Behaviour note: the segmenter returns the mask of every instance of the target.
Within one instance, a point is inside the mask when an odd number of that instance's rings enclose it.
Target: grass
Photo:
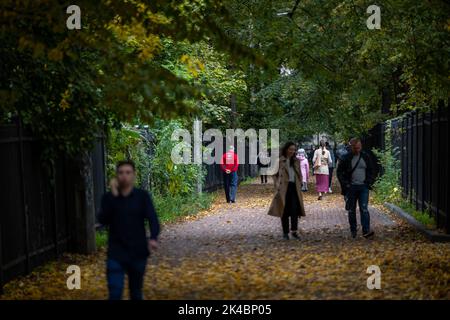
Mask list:
[[[210,207],[214,199],[214,194],[204,192],[206,193],[194,194],[190,196],[185,196],[163,197],[158,195],[154,195],[153,198],[158,215],[159,218],[162,223],[174,221],[183,216],[195,214],[200,211],[206,209]]]
[[[96,232],[96,247],[99,248],[105,247],[107,244],[108,238],[108,234],[106,230],[99,230],[97,231]]]
[[[434,218],[430,213],[429,210],[422,211],[416,210],[415,206],[406,199],[401,198],[403,199],[400,199],[397,205],[413,217],[418,221],[429,229],[435,229],[436,227],[436,222]]]
[[[255,179],[255,177],[246,177],[238,184],[241,186],[247,185],[252,183]]]
[[[420,210],[416,210],[415,206],[407,199],[403,198],[400,194],[397,195],[393,193],[388,197],[382,193],[377,193],[377,190],[374,190],[374,194],[373,198],[375,202],[382,205],[386,202],[388,202],[398,206],[414,218],[419,222],[429,229],[436,229],[436,222],[434,218],[431,214],[429,210],[422,211]]]

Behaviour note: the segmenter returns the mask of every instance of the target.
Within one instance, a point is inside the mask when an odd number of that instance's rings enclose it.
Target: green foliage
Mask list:
[[[144,189],[148,189],[149,185],[149,178],[151,162],[150,155],[149,157],[150,144],[145,135],[138,129],[134,128],[129,125],[122,125],[122,129],[110,129],[107,141],[107,177],[113,177],[115,174],[115,167],[118,162],[125,159],[134,161],[137,173],[136,183]]]
[[[396,157],[397,149],[393,148],[391,137],[391,121],[386,122],[385,141],[385,149],[381,150],[373,149],[374,153],[377,157],[384,173],[378,177],[374,185],[374,200],[382,204],[385,202],[397,203],[402,199],[400,181],[400,162]]]
[[[159,219],[163,222],[169,222],[174,221],[179,218],[184,216],[196,214],[199,211],[206,209],[210,207],[214,198],[214,195],[210,193],[203,193],[199,194],[193,193],[189,195],[177,195],[168,197],[164,197],[158,194],[154,194],[153,198],[155,205],[155,209],[157,210]]]
[[[448,14],[450,6],[443,1],[431,1],[413,2],[405,0],[395,1],[380,1],[376,3],[381,9],[381,30],[369,30],[366,26],[368,2],[360,0],[273,1],[269,0],[253,0],[247,1],[227,0],[226,5],[237,22],[225,26],[235,38],[259,50],[265,57],[273,62],[270,69],[263,70],[251,65],[246,70],[247,84],[256,99],[244,107],[243,122],[281,128],[282,137],[295,138],[316,130],[325,131],[340,140],[364,133],[383,118],[381,113],[381,91],[391,98],[393,114],[400,114],[405,110],[415,109],[426,110],[435,108],[440,100],[447,100],[450,90],[449,74],[450,58],[448,42],[449,30]],[[281,75],[280,68],[291,70],[290,74]]]
[[[153,130],[156,140],[154,156],[151,162],[151,184],[155,194],[170,197],[188,195],[196,192],[197,182],[203,182],[205,176],[205,172],[202,167],[195,164],[174,164],[171,158],[172,150],[179,141],[172,141],[171,137],[174,130],[183,128],[182,123],[176,120],[170,121],[159,121]]]
[[[174,130],[184,128],[179,120],[157,120],[147,135],[144,131],[125,124],[119,129],[110,129],[107,147],[107,171],[110,178],[115,175],[115,166],[118,161],[125,159],[133,160],[136,164],[137,176],[137,183],[140,187],[151,191],[159,217],[165,222],[187,214],[191,214],[208,207],[212,200],[211,195],[197,192],[197,184],[204,181],[206,171],[200,166],[193,164],[183,164],[175,165],[171,159],[172,148],[179,142],[171,141],[171,136]],[[151,143],[145,138],[152,135]]]
[[[436,222],[429,209],[423,211],[417,210],[413,204],[407,199],[401,198],[398,203],[395,204],[405,211],[426,227],[430,229],[432,229],[436,228]]]
[[[410,200],[402,197],[402,189],[400,185],[400,176],[401,172],[400,167],[400,161],[396,158],[397,149],[392,146],[392,134],[391,121],[386,121],[385,142],[385,150],[373,150],[378,159],[383,170],[383,174],[377,178],[373,188],[374,192],[373,197],[376,203],[383,204],[386,202],[395,204],[404,210],[428,228],[433,228],[437,225],[429,210],[421,211],[417,210]]]
[[[101,248],[106,247],[108,240],[108,232],[105,230],[98,230],[100,231],[96,231],[95,235],[96,245],[97,248]]]
[[[222,20],[230,20],[220,1],[209,0],[189,1],[145,1],[137,0],[99,1],[81,0],[76,3],[81,9],[82,30],[67,30],[65,10],[70,3],[56,0],[30,0],[18,1],[6,0],[1,2],[0,39],[1,43],[0,86],[0,119],[20,115],[26,125],[31,126],[36,135],[44,140],[44,154],[47,159],[60,152],[73,157],[91,148],[94,137],[112,123],[141,121],[150,122],[157,116],[165,118],[192,113],[197,106],[191,100],[199,100],[202,96],[201,86],[165,68],[159,59],[164,50],[163,39],[169,39],[175,43],[186,41],[196,42],[204,40],[235,57],[252,56],[248,49],[223,34],[219,25],[211,16],[215,13],[220,15]]]

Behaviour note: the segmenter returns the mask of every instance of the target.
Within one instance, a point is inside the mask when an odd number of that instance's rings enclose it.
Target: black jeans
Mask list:
[[[261,183],[267,183],[267,175],[260,175],[261,181]]]
[[[297,193],[296,188],[295,182],[289,182],[286,195],[285,206],[283,214],[281,218],[283,233],[285,234],[289,233],[289,218],[291,222],[291,230],[296,232],[298,228],[298,224],[300,205]]]
[[[333,173],[334,169],[333,167],[329,167],[329,188],[331,188]]]

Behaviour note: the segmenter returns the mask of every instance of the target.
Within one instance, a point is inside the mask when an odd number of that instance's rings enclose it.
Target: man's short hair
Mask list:
[[[125,166],[123,165],[128,165],[132,167],[134,172],[136,170],[135,167],[135,163],[131,160],[121,160],[123,161],[119,161],[116,165],[116,172],[118,172],[120,167]]]
[[[357,137],[354,137],[350,139],[349,142],[350,145],[357,144],[355,143],[361,142],[361,139]]]

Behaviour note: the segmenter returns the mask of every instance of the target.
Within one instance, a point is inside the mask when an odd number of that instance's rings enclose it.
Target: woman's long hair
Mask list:
[[[281,150],[281,154],[285,157],[287,158],[287,152],[289,148],[293,145],[295,146],[295,143],[291,141],[289,141],[285,143]],[[295,157],[295,152],[289,160],[290,161],[290,165],[294,165]]]
[[[325,145],[326,145],[324,140],[321,140],[320,142],[320,146],[322,150],[322,156],[325,155]]]

